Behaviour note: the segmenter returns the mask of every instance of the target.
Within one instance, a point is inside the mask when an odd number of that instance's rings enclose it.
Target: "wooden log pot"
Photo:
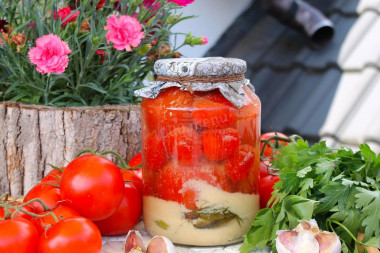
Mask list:
[[[141,150],[141,121],[139,105],[121,105],[86,107],[55,107],[6,102],[1,102],[0,107],[0,193],[9,192],[13,197],[25,194],[36,184],[52,169],[48,164],[52,164],[59,167],[67,165],[78,151],[89,148],[100,151],[111,150],[119,153],[126,161]]]

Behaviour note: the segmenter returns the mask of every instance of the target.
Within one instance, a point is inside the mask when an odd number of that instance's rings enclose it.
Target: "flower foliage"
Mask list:
[[[172,27],[183,20],[190,18],[181,14],[181,9],[194,0],[43,0],[0,0],[0,100],[5,101],[17,101],[28,103],[61,106],[88,106],[110,104],[136,103],[139,99],[133,96],[133,90],[143,87],[143,82],[152,72],[154,61],[160,58],[181,57],[177,50],[185,45],[200,45],[208,41],[190,34],[184,35],[183,42],[179,43],[182,34],[173,34]],[[173,37],[177,38],[173,46],[169,38]]]

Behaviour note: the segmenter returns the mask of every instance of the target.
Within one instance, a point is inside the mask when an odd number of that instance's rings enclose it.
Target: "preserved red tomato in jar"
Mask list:
[[[259,176],[260,146],[259,142],[261,105],[259,99],[254,92],[253,86],[243,77],[247,66],[244,60],[213,57],[206,58],[170,59],[160,60],[155,63],[155,71],[158,79],[148,87],[138,90],[135,94],[144,97],[141,104],[142,114],[143,197],[143,220],[148,231],[152,236],[159,235],[166,236],[175,243],[202,246],[210,246],[228,244],[242,241],[259,209],[258,180]]]

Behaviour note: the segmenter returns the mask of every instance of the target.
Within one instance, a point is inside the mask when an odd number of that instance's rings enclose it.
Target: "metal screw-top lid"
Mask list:
[[[245,60],[233,58],[210,57],[208,58],[184,58],[166,59],[158,60],[153,67],[157,76],[157,81],[151,82],[149,86],[135,91],[135,95],[148,98],[155,98],[162,89],[173,87],[179,87],[183,90],[196,91],[207,91],[219,89],[224,96],[232,103],[239,108],[243,105],[245,94],[243,90],[243,85],[248,85],[252,90],[253,88],[248,79],[243,78],[247,68]]]

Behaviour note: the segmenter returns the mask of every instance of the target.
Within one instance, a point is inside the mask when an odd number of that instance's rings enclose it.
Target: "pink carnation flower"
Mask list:
[[[114,43],[113,47],[118,50],[132,51],[131,46],[136,48],[144,37],[144,32],[142,32],[142,25],[138,22],[136,18],[130,16],[122,15],[119,17],[114,16],[116,15],[111,15],[111,17],[107,19],[107,25],[103,28],[108,31],[106,35],[107,43],[112,42]]]
[[[168,0],[168,2],[173,2],[177,4],[182,6],[186,6],[191,3],[195,1],[193,0]]]
[[[53,17],[55,18],[53,19],[58,19],[59,16],[61,20],[62,21],[71,14],[72,10],[67,6],[66,7],[59,9],[58,8],[58,12],[54,12]],[[68,23],[76,19],[80,12],[78,11],[77,11],[74,13],[66,20],[60,25],[64,26],[68,24]]]
[[[201,44],[203,45],[208,43],[208,38],[206,36],[202,36],[201,39],[202,43]]]
[[[143,3],[144,6],[148,8],[150,8],[156,0],[144,0]],[[157,10],[159,7],[160,3],[158,2],[154,5],[153,10]]]
[[[31,63],[37,65],[36,70],[43,74],[49,73],[47,74],[53,73],[62,74],[65,70],[68,65],[69,60],[68,55],[71,51],[67,43],[61,40],[58,36],[53,34],[49,34],[41,37],[36,40],[36,47],[31,48],[28,53]]]

